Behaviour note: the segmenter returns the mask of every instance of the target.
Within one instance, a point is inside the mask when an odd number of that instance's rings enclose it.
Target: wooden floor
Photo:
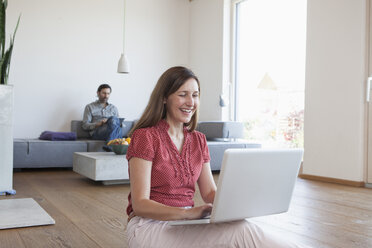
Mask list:
[[[16,196],[0,196],[1,199],[33,197],[56,221],[56,225],[2,230],[0,232],[0,247],[10,248],[35,247],[87,247],[91,248],[98,247],[106,248],[127,247],[125,230],[127,217],[125,211],[129,189],[129,185],[104,186],[100,183],[94,182],[68,170],[44,170],[40,171],[26,171],[14,173],[14,187],[17,191]],[[266,230],[275,232],[285,238],[294,240],[313,247],[360,248],[372,248],[372,189],[358,188],[298,179],[291,207],[288,213],[272,216],[257,218],[252,220]],[[196,203],[201,203],[200,196],[196,195]],[[217,173],[214,180],[218,180]]]

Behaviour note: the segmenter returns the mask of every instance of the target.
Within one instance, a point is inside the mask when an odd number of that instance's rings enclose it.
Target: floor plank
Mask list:
[[[18,231],[11,229],[7,230],[1,230],[0,233],[0,238],[1,242],[0,247],[15,248],[24,248],[26,247],[23,242],[18,232]]]
[[[32,185],[43,195],[58,208],[58,210],[62,213],[80,229],[84,233],[102,247],[123,247],[123,244],[126,243],[125,234],[125,230],[127,219],[124,212],[124,207],[120,212],[111,207],[112,202],[103,203],[89,196],[86,191],[91,191],[91,190],[74,189],[73,185],[66,185],[64,178],[58,176],[52,177],[46,177],[41,180],[32,180]],[[106,188],[107,192],[110,188]]]
[[[17,191],[17,195],[15,196],[6,197],[6,199],[13,198],[28,198],[30,197],[36,200],[40,206],[44,208],[56,221],[56,225],[33,227],[19,228],[6,231],[11,231],[18,232],[21,239],[26,247],[94,247],[100,247],[83,232],[62,213],[34,187],[32,185],[33,181],[28,178],[28,175],[20,174],[16,174],[14,177],[14,186]]]
[[[48,226],[12,229],[0,231],[0,247],[127,247],[125,230],[126,226],[126,216],[127,196],[130,189],[130,185],[114,185],[106,186],[83,177],[69,170],[32,170],[34,171],[18,172],[14,173],[14,188],[18,191],[16,196],[0,196],[0,199],[20,198],[33,197],[56,221],[56,225]],[[312,247],[337,248],[372,248],[372,189],[358,188],[312,181],[303,179],[298,179],[291,206],[289,211],[283,214],[256,218],[250,220],[266,230]],[[203,203],[200,194],[196,191],[195,200],[196,205]],[[214,175],[214,181],[218,182],[218,173]]]
[[[370,248],[372,243],[372,239],[362,234],[348,231],[344,226],[339,226],[329,225],[323,222],[318,222],[314,220],[309,220],[297,217],[287,213],[288,214],[275,215],[263,217],[258,218],[260,222],[285,230],[289,232],[297,234],[307,238],[311,238],[325,244],[329,244],[333,247],[337,247],[342,248],[347,247]],[[345,244],[350,244],[350,246],[345,246]]]

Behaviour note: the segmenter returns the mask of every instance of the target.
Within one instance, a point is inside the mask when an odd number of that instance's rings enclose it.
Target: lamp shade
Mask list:
[[[118,68],[117,72],[120,73],[129,73],[129,63],[126,55],[125,54],[121,54],[121,56],[118,63]]]

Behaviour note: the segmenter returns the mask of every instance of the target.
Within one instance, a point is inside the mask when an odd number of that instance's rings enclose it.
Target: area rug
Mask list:
[[[48,225],[55,224],[54,220],[34,199],[30,198],[24,198],[22,199],[10,199],[0,200],[0,229],[16,228],[33,226]]]

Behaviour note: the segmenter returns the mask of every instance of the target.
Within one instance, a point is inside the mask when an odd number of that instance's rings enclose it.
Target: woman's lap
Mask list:
[[[166,221],[158,221],[139,217],[135,217],[128,223],[127,232],[129,246],[134,248],[141,247],[160,247],[164,248],[169,247],[175,248],[176,247],[237,247],[262,248],[279,248],[301,247],[292,243],[282,240],[263,232],[261,228],[245,220],[233,222],[213,224],[201,225],[169,226]]]

